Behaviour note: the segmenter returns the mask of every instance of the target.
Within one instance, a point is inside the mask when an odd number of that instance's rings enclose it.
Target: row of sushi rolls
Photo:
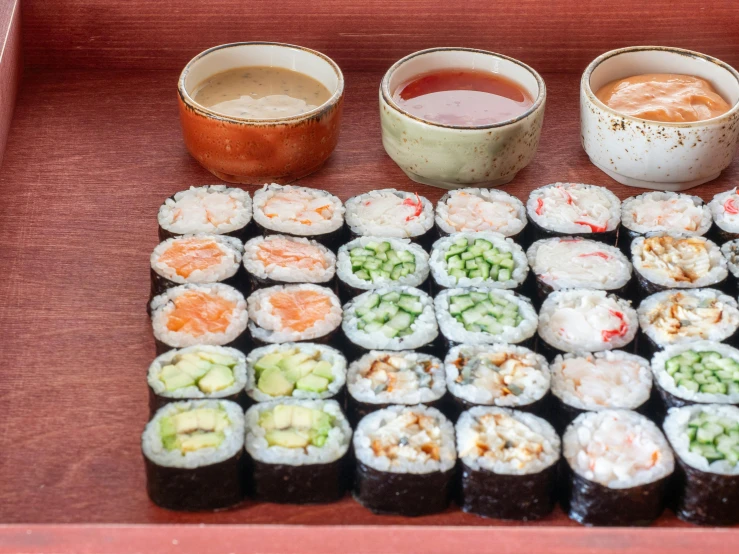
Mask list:
[[[148,371],[150,418],[141,437],[149,496],[156,505],[175,510],[222,510],[247,500],[301,504],[339,501],[350,490],[357,502],[375,513],[415,516],[445,511],[453,500],[463,511],[495,519],[531,520],[548,515],[558,502],[571,519],[587,525],[647,525],[669,507],[684,521],[709,525],[739,524],[739,288],[739,196],[736,189],[720,193],[708,204],[688,194],[649,192],[621,201],[605,187],[557,182],[534,190],[525,203],[500,189],[466,189],[449,192],[434,206],[425,197],[393,189],[375,190],[343,201],[324,190],[269,184],[253,193],[223,185],[194,187],[168,198],[157,212],[161,243],[152,251],[150,317],[158,353]]]

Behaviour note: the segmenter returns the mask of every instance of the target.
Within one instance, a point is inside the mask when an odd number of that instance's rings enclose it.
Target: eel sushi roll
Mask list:
[[[340,245],[344,235],[344,207],[339,198],[326,191],[304,187],[288,185],[268,184],[254,193],[254,221],[261,234],[266,235],[277,234],[311,238],[334,250]]]
[[[305,283],[328,286],[332,289],[336,270],[336,255],[326,247],[314,240],[284,235],[269,235],[252,239],[245,243],[243,263],[248,278],[251,292],[259,288],[282,284]]]
[[[172,510],[193,511],[217,510],[231,507],[241,502],[246,492],[243,469],[244,447],[244,416],[242,408],[236,403],[225,400],[192,400],[169,403],[160,408],[146,426],[142,436],[142,450],[145,462],[147,494],[156,505]]]
[[[349,474],[348,464],[349,458],[348,453],[352,435],[352,431],[338,403],[333,400],[306,400],[287,399],[256,404],[246,411],[246,448],[252,479],[252,491],[257,501],[296,504],[311,504],[332,502],[341,499],[347,490]]]
[[[605,410],[580,414],[567,428],[562,439],[564,464],[563,506],[570,518],[584,525],[607,526],[644,526],[657,519],[664,510],[667,485],[674,470],[674,457],[667,441],[656,425],[644,416],[629,410]]]
[[[212,234],[233,236],[245,241],[252,232],[252,202],[248,192],[238,188],[234,188],[223,185],[205,185],[178,192],[164,202],[158,213],[159,236],[160,242],[178,235],[203,234]]]
[[[329,346],[310,343],[284,343],[270,345],[252,350],[246,358],[247,376],[246,394],[253,402],[262,402],[289,397],[304,400],[339,398],[346,381],[347,361],[341,352]]]
[[[392,405],[408,405],[423,404],[441,409],[446,391],[444,372],[441,360],[430,355],[412,351],[371,351],[350,365],[347,373],[348,405],[349,421],[355,424],[365,415]]]
[[[538,320],[536,312],[530,300],[509,290],[491,289],[477,287],[447,289],[438,294],[434,302],[436,315],[441,333],[450,347],[459,344],[476,345],[502,343],[530,345],[536,333]]]
[[[556,354],[584,352],[597,352],[616,349],[632,350],[638,327],[636,311],[632,308],[629,302],[604,291],[585,289],[571,289],[553,292],[543,303],[539,313],[538,335],[541,340],[538,343],[539,351],[552,360]]]
[[[429,256],[421,246],[403,238],[369,237],[359,237],[344,245],[338,250],[337,273],[339,281],[340,292],[347,300],[366,291],[385,286],[409,286],[425,289],[429,273]]]
[[[149,387],[149,406],[152,414],[167,403],[182,400],[224,399],[243,404],[244,390],[247,382],[246,367],[246,358],[242,352],[233,348],[205,345],[198,345],[167,352],[155,358],[149,368],[147,380]]]
[[[393,406],[373,412],[363,418],[356,428],[353,443],[356,465],[354,484],[354,497],[362,505],[375,513],[409,516],[419,516],[443,511],[449,504],[454,483],[456,456],[454,427],[450,421],[435,408],[419,405],[415,406]]]
[[[739,195],[736,187],[731,190],[716,194],[708,205],[715,225],[715,231],[714,235],[717,241],[721,244],[739,238]]]
[[[247,300],[250,336],[256,345],[262,345],[289,342],[316,341],[325,343],[331,340],[342,321],[342,308],[339,300],[333,291],[326,287],[310,284],[297,284],[293,285],[281,285],[258,289],[249,296]]]
[[[739,238],[725,243],[721,247],[721,252],[727,262],[727,267],[729,274],[729,282],[730,290],[737,291],[739,288]]]
[[[573,183],[555,183],[533,190],[526,203],[527,214],[533,228],[534,239],[562,236],[578,236],[598,240],[615,245],[621,217],[621,203],[614,193],[603,187],[593,185]]]
[[[708,525],[735,525],[739,523],[739,407],[724,405],[697,405],[670,409],[663,426],[667,438],[676,454],[677,464],[674,508],[679,518],[695,524]]]
[[[248,317],[246,301],[241,293],[234,288],[223,284],[213,284],[203,285],[187,284],[168,289],[161,294],[154,297],[150,302],[151,320],[156,344],[157,354],[162,354],[172,349],[193,346],[200,344],[216,346],[231,346],[242,350],[248,344],[246,330]]]
[[[552,511],[556,502],[557,463],[560,458],[561,441],[554,429],[547,421],[534,415],[504,408],[476,407],[463,413],[455,426],[461,471],[461,483],[459,503],[463,511],[489,518],[529,521],[544,517]]]

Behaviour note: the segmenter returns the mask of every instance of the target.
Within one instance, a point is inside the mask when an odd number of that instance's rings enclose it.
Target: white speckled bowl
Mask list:
[[[583,147],[593,163],[618,182],[630,186],[659,190],[674,191],[686,190],[714,179],[731,163],[739,144],[739,73],[729,65],[712,57],[683,49],[651,46],[640,46],[610,51],[595,59],[587,68],[582,76],[580,90],[581,133]],[[733,107],[725,114],[708,120],[686,123],[655,122],[623,115],[608,107],[597,99],[594,92],[613,80],[648,73],[672,73],[692,75],[708,80],[714,87]]]
[[[540,137],[544,114],[546,91],[543,79],[536,71],[519,61],[502,55],[480,50],[460,48],[435,48],[414,53],[396,62],[384,76],[380,89],[380,109],[383,145],[387,153],[413,181],[448,189],[454,189],[469,186],[496,186],[506,184],[533,159]],[[437,70],[462,68],[488,71],[505,76],[523,87],[534,100],[533,106],[517,118],[486,126],[464,127],[438,124],[414,116],[401,109],[391,98],[397,87],[419,75]]]

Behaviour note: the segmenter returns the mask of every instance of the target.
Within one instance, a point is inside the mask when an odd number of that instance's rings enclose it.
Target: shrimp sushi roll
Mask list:
[[[311,504],[333,502],[342,498],[347,490],[349,474],[348,453],[352,435],[352,431],[338,403],[333,400],[306,400],[287,399],[256,404],[246,411],[246,449],[252,480],[253,495],[257,501],[294,504]]]
[[[730,289],[726,289],[735,291],[739,290],[739,238],[725,243],[721,247],[721,252],[727,263],[728,277]]]
[[[245,241],[252,233],[252,201],[248,193],[244,190],[223,185],[205,185],[178,192],[164,202],[158,213],[159,235],[160,242],[178,235],[203,234],[212,234],[233,236]]]
[[[417,516],[441,512],[449,505],[453,487],[456,458],[454,426],[435,408],[418,405],[414,406],[393,406],[370,413],[359,422],[354,435],[353,444],[356,461],[354,497],[362,505],[375,513]]]
[[[679,518],[695,524],[708,525],[735,525],[739,523],[739,407],[711,404],[673,408],[669,411],[663,425],[666,436],[676,454],[677,464],[677,474],[675,510]]]
[[[338,197],[323,190],[289,185],[268,184],[254,193],[254,220],[259,231],[264,235],[276,234],[310,238],[335,251],[344,238],[344,206]]]
[[[644,416],[629,410],[603,410],[581,414],[567,428],[562,439],[564,463],[563,506],[570,518],[584,525],[607,526],[626,526],[647,525],[659,517],[664,510],[667,485],[674,470],[674,456],[665,438],[656,425]]]
[[[243,350],[248,344],[246,330],[248,317],[246,300],[239,291],[227,285],[219,284],[198,285],[188,284],[168,289],[160,295],[154,297],[150,304],[152,325],[156,344],[157,354],[162,354],[172,349],[193,346],[200,344],[216,346],[231,346]]]
[[[530,521],[543,517],[552,511],[556,503],[557,462],[560,458],[561,441],[554,429],[546,420],[531,414],[502,408],[476,407],[461,414],[456,426],[457,448],[461,469],[460,505],[463,511],[485,517],[498,519]]]
[[[604,242],[615,246],[621,215],[621,204],[617,196],[604,187],[575,183],[555,183],[536,189],[530,193],[526,206],[528,218],[532,225],[535,239],[562,236],[579,236]]]
[[[731,190],[716,194],[708,205],[715,225],[715,231],[714,235],[719,244],[739,238],[739,195],[736,187]]]
[[[245,476],[242,470],[244,446],[244,412],[238,404],[225,400],[191,400],[170,403],[160,408],[146,426],[142,435],[142,448],[145,464],[147,493],[151,500],[158,506],[172,510],[197,511],[225,509],[239,504],[243,499],[246,491]]]

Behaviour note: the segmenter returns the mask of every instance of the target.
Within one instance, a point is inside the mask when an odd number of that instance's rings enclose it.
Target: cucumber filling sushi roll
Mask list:
[[[739,408],[725,405],[699,405],[671,409],[664,422],[665,433],[676,455],[678,463],[675,510],[679,518],[692,523],[706,525],[736,525],[739,521]]]
[[[449,504],[453,483],[456,458],[454,426],[435,408],[418,406],[392,406],[372,413],[364,417],[357,426],[353,441],[356,464],[354,497],[362,505],[375,513],[417,516],[443,511]]]
[[[225,400],[194,400],[170,403],[159,409],[146,426],[142,436],[142,450],[145,461],[147,492],[151,500],[159,506],[174,510],[195,511],[224,509],[235,505],[243,500],[245,487],[242,463],[244,444],[244,417],[242,409],[238,404]]]
[[[305,400],[285,399],[253,405],[246,413],[246,450],[249,456],[252,474],[253,492],[257,501],[296,504],[307,504],[333,502],[344,496],[347,488],[347,455],[352,435],[352,431],[337,402],[333,400]]]
[[[739,195],[736,187],[731,190],[716,194],[708,205],[717,228],[717,234],[719,239],[723,242],[739,238]]]
[[[502,408],[476,407],[463,413],[456,425],[457,448],[461,465],[460,505],[463,511],[485,517],[501,519],[526,521],[541,518],[552,511],[556,502],[557,463],[560,457],[560,439],[551,425],[541,418],[530,414]]]
[[[586,525],[609,526],[647,525],[659,517],[664,508],[666,485],[674,470],[674,457],[669,445],[657,426],[644,416],[628,410],[604,410],[580,414],[568,427],[563,436],[563,456],[566,462],[563,506],[571,519]]]
[[[501,190],[480,188],[466,188],[447,192],[438,202],[436,208],[435,222],[440,236],[461,232],[476,232],[487,231],[499,233],[506,237],[516,238],[521,235],[527,224],[526,211],[522,202],[517,198]]]

